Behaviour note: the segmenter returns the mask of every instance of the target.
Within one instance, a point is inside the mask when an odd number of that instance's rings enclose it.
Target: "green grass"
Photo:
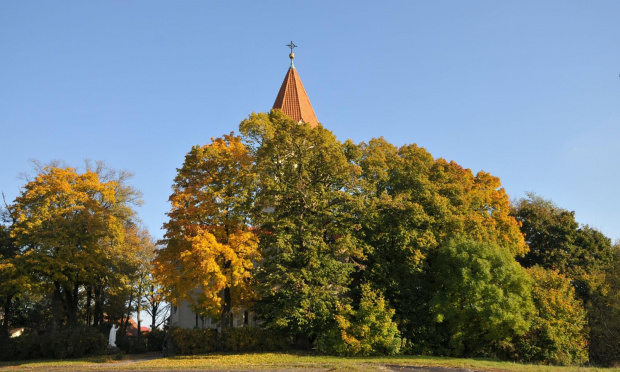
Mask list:
[[[33,371],[56,370],[96,370],[100,371],[115,370],[207,370],[266,370],[283,369],[338,371],[375,371],[385,365],[416,366],[439,366],[451,368],[466,368],[483,371],[514,371],[519,372],[542,371],[559,371],[563,372],[584,371],[592,372],[597,371],[620,371],[620,368],[605,369],[601,368],[545,366],[496,361],[481,359],[464,359],[418,356],[374,357],[344,358],[314,355],[306,353],[255,353],[251,354],[213,354],[198,356],[180,356],[165,359],[161,358],[148,360],[143,356],[126,356],[120,361],[115,360],[111,357],[88,358],[69,361],[25,361],[0,364],[0,371]]]

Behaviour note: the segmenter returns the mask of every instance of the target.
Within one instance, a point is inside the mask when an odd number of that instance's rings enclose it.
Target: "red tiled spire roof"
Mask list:
[[[294,53],[290,53],[291,65],[285,77],[272,109],[279,109],[296,121],[302,121],[308,124],[313,128],[318,126],[318,121],[300,78],[293,64]]]

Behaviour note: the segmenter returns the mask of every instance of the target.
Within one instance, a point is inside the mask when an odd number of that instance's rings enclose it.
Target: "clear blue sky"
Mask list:
[[[23,183],[18,174],[33,171],[29,158],[47,162],[57,158],[79,167],[85,158],[106,161],[111,167],[135,172],[132,184],[144,193],[145,204],[138,212],[153,236],[160,239],[173,177],[191,146],[238,129],[238,123],[253,111],[269,111],[289,65],[287,42],[297,43],[295,63],[319,120],[342,140],[366,141],[381,135],[394,144],[417,143],[435,156],[453,160],[475,172],[484,170],[499,177],[511,198],[521,198],[530,190],[576,213],[577,221],[597,228],[614,240],[620,238],[620,41],[620,1],[163,1],[55,1],[1,0],[0,7],[0,188],[12,202]]]

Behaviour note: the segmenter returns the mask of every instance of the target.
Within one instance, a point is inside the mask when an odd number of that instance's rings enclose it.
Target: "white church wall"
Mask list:
[[[213,321],[208,317],[202,317],[191,310],[187,302],[183,301],[180,306],[173,306],[171,310],[170,321],[170,327],[180,327],[189,329],[198,328],[209,328],[214,329],[219,328],[217,323]],[[253,313],[244,309],[240,309],[233,311],[232,322],[232,327],[241,327],[245,326],[254,327],[260,327],[260,325]]]

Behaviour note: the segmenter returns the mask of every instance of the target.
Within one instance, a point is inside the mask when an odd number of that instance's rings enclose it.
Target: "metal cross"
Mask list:
[[[286,45],[288,47],[291,49],[291,53],[293,53],[293,49],[298,46],[294,44],[292,40],[291,40],[290,44]]]

